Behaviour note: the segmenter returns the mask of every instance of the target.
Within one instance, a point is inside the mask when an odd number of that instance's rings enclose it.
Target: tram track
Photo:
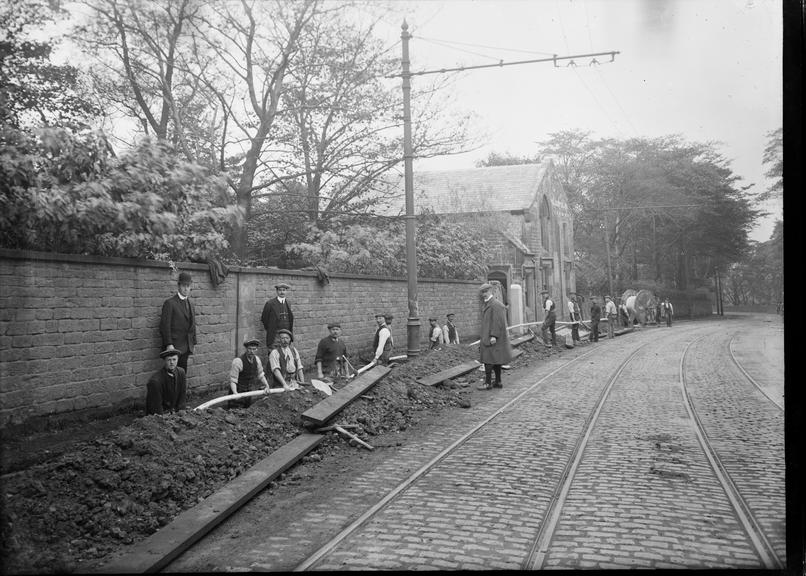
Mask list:
[[[296,571],[328,569],[439,567],[452,568],[445,561],[458,558],[458,567],[535,569],[581,567],[615,567],[596,557],[625,548],[638,551],[624,561],[631,567],[760,567],[779,570],[784,564],[780,542],[772,542],[765,532],[779,530],[766,519],[758,520],[759,502],[754,493],[748,500],[743,493],[756,476],[737,470],[737,462],[722,463],[719,450],[732,457],[736,438],[724,436],[713,398],[702,395],[710,380],[708,357],[727,344],[710,325],[663,341],[636,342],[631,349],[609,348],[609,362],[584,362],[603,347],[592,347],[531,382],[524,382],[494,410],[449,438],[445,449],[438,448],[388,485],[371,506],[309,548],[296,548],[300,552],[286,568]],[[624,511],[618,493],[616,505],[598,498],[590,489],[604,478],[621,477],[606,484],[621,487],[629,497]],[[638,382],[638,400],[649,398],[649,411],[641,416],[632,431],[631,412],[623,406]],[[621,448],[601,452],[613,436],[601,433],[615,422],[632,435]],[[730,382],[731,362],[747,376],[731,349],[733,337],[727,343],[730,360],[724,358],[719,368],[722,380]],[[628,536],[621,543],[600,534],[607,525],[623,523]],[[698,396],[693,399],[688,389],[689,370],[697,371]],[[590,550],[586,564],[574,559],[575,546]],[[651,558],[658,540],[669,553],[663,560]],[[691,353],[709,336],[716,338],[690,362]],[[501,473],[511,461],[515,475],[502,485]],[[490,479],[489,490],[467,470],[475,468],[479,478]],[[761,398],[754,399],[762,413],[772,412]],[[679,406],[669,416],[663,403],[673,401]],[[658,537],[636,534],[648,529],[658,528]],[[668,357],[667,368],[657,371],[662,356]],[[476,532],[487,525],[494,534]],[[581,541],[571,533],[581,527]],[[709,437],[709,432],[717,435],[717,447]],[[255,563],[256,567],[267,568],[273,564]],[[577,477],[583,481],[571,491]],[[618,461],[626,452],[629,462]],[[664,502],[656,511],[653,501]],[[640,402],[633,410],[647,409]],[[600,418],[608,405],[608,418]],[[599,476],[590,481],[591,469]],[[591,440],[596,444],[586,456]],[[496,549],[496,537],[504,544]]]
[[[746,378],[750,382],[766,397],[777,407],[783,412],[785,407],[781,405],[779,400],[770,395],[768,391],[762,386],[750,375],[741,363],[736,357],[733,349],[733,345],[736,335],[734,334],[728,342],[727,349],[730,356],[734,363]]]
[[[777,555],[774,548],[768,539],[748,504],[740,492],[709,440],[704,426],[687,391],[685,365],[686,356],[690,348],[705,336],[701,336],[697,339],[691,341],[686,347],[681,357],[680,364],[680,381],[685,407],[690,417],[695,424],[694,431],[703,450],[711,465],[713,471],[720,483],[746,533],[763,564],[765,569],[778,570],[784,568],[784,563]],[[740,365],[730,350],[730,356],[745,376],[757,387],[761,389],[758,385]],[[728,343],[729,350],[733,338]]]

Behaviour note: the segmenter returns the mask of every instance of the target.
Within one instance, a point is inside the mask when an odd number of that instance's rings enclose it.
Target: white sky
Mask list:
[[[677,134],[692,142],[719,141],[719,147],[744,185],[754,183],[753,192],[767,188],[762,159],[767,133],[782,125],[782,4],[775,0],[422,0],[392,4],[401,17],[397,22],[387,21],[390,44],[399,38],[401,18],[405,17],[412,35],[410,49],[411,71],[482,64],[607,51],[620,51],[614,62],[591,68],[589,58],[577,61],[577,68],[555,68],[551,62],[463,72],[456,85],[457,106],[476,113],[489,143],[475,152],[415,162],[415,170],[469,168],[492,152],[531,155],[537,151],[535,142],[545,139],[549,133],[572,129],[591,131],[593,137],[652,137]],[[772,213],[750,234],[753,240],[768,240],[776,217],[782,218],[780,201],[763,206]],[[412,78],[415,92],[420,78]],[[456,43],[448,47],[433,41]]]

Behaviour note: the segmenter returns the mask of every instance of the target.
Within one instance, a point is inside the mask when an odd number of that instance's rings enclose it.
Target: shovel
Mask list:
[[[313,387],[329,396],[332,395],[333,391],[330,385],[323,381],[316,379],[311,378],[311,383]]]

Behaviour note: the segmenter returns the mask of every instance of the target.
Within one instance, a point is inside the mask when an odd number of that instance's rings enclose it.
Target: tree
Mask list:
[[[764,175],[774,181],[769,187],[756,198],[760,201],[765,201],[772,198],[780,198],[783,194],[783,130],[780,128],[767,133],[767,145],[765,148],[763,156],[763,162],[768,168]]]
[[[100,111],[85,92],[78,69],[70,65],[56,65],[50,61],[59,38],[52,38],[48,41],[34,40],[34,33],[39,32],[49,22],[54,22],[64,17],[64,12],[55,8],[55,3],[42,0],[29,0],[25,2],[4,2],[0,8],[0,19],[4,24],[0,37],[0,121],[12,127],[28,129],[39,126],[58,126],[72,128],[84,128]]]
[[[62,129],[41,129],[33,135],[5,127],[0,134],[0,245],[7,248],[145,258],[201,261],[218,257],[228,249],[227,234],[238,222],[238,210],[228,205],[223,179],[211,176],[206,169],[181,159],[165,141],[147,139],[119,158],[113,157],[107,141],[101,133],[95,132],[76,135]]]

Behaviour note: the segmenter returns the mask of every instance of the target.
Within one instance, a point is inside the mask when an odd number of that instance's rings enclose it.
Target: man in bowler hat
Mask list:
[[[160,353],[160,357],[165,361],[162,368],[153,374],[147,383],[146,414],[163,414],[185,409],[187,399],[186,390],[186,372],[177,364],[181,353],[175,349],[167,349]]]
[[[276,343],[275,341],[279,330],[284,329],[293,334],[293,323],[294,317],[286,298],[287,291],[292,287],[285,283],[279,283],[275,286],[276,296],[267,301],[264,306],[261,317],[261,321],[266,331],[266,340],[269,351],[273,349]]]
[[[177,350],[179,354],[178,365],[186,375],[188,359],[193,352],[196,341],[195,309],[189,298],[192,280],[190,273],[180,272],[178,279],[178,293],[166,300],[162,307],[160,326],[163,350]]]
[[[480,344],[480,359],[484,366],[485,372],[485,383],[477,387],[485,391],[493,387],[502,388],[501,374],[502,366],[510,363],[512,355],[507,326],[507,317],[505,305],[494,298],[491,284],[485,283],[480,288],[480,295],[483,301],[482,310]],[[493,371],[495,375],[495,381],[491,382]]]

